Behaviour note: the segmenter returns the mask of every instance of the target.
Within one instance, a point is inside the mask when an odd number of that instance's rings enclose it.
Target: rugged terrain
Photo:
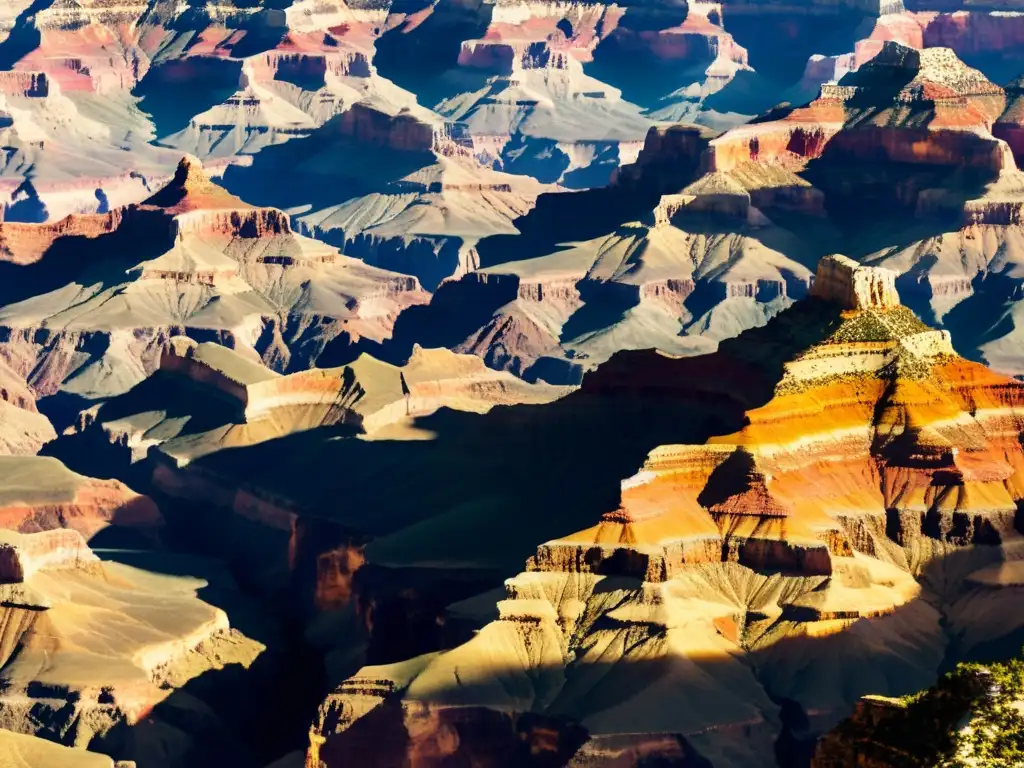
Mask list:
[[[75,214],[53,225],[3,224],[7,259],[2,263],[6,304],[0,312],[0,354],[10,368],[28,378],[35,392],[46,396],[60,392],[87,402],[121,393],[155,369],[164,341],[180,331],[218,340],[247,353],[255,362],[263,358],[279,369],[304,368],[314,363],[328,345],[341,357],[352,356],[361,345],[378,344],[388,337],[396,317],[406,307],[427,300],[415,277],[379,270],[294,232],[287,216],[277,209],[251,206],[214,185],[194,161],[184,158],[169,183],[143,202],[101,214]]]
[[[0,6],[0,599],[0,764],[109,768],[571,767],[896,765],[915,749],[925,764],[1015,764],[1018,737],[1021,553],[1024,248],[1024,12],[1001,0],[766,0],[585,2],[537,0],[227,0],[220,2],[14,0]]]
[[[740,431],[712,436],[702,445],[662,445],[651,450],[638,473],[622,481],[618,502],[587,528],[539,543],[522,573],[506,582],[493,619],[461,647],[388,665],[365,667],[326,699],[311,735],[310,763],[328,766],[378,759],[396,764],[447,755],[484,765],[505,765],[515,749],[563,764],[633,764],[656,757],[672,762],[700,757],[717,766],[771,765],[794,758],[809,739],[847,713],[862,694],[903,695],[933,681],[942,662],[1013,639],[1021,629],[1011,607],[1018,596],[1012,566],[1022,539],[1016,527],[1020,477],[1021,385],[954,354],[947,334],[927,328],[899,303],[895,271],[860,266],[844,256],[822,259],[811,294],[758,329],[729,342],[707,360],[621,353],[588,377],[574,399],[652,387],[667,378],[678,383],[670,398],[713,404],[717,379],[745,370],[746,387],[731,387],[731,397],[748,403]],[[379,759],[382,733],[390,733],[395,752]],[[699,367],[705,377],[694,382],[685,372]]]

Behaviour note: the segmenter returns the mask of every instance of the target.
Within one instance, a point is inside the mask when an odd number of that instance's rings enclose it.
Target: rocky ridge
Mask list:
[[[538,207],[523,219],[521,240],[494,258],[497,262],[440,285],[427,308],[411,313],[397,325],[393,347],[416,341],[480,355],[493,368],[507,369],[530,380],[571,383],[619,350],[655,347],[672,354],[694,354],[712,350],[717,342],[763,322],[808,292],[813,258],[798,237],[766,216],[758,206],[765,200],[746,175],[730,173],[698,173],[710,136],[696,127],[675,126],[651,131],[636,164],[622,167],[614,185],[599,191],[541,197]],[[563,236],[549,237],[549,223],[594,210],[602,212]]]

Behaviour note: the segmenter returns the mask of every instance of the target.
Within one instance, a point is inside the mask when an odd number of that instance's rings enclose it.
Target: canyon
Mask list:
[[[461,646],[388,665],[365,666],[325,700],[311,735],[310,764],[331,766],[376,759],[379,733],[401,734],[393,763],[458,756],[485,765],[504,765],[508,750],[537,750],[565,764],[630,764],[657,756],[671,763],[695,754],[715,765],[775,765],[778,753],[832,726],[864,694],[903,695],[933,681],[944,657],[1010,638],[1020,631],[1009,602],[1017,595],[1010,562],[1019,545],[1020,384],[955,355],[948,334],[926,328],[899,302],[894,271],[862,266],[845,256],[823,258],[811,294],[764,325],[723,344],[710,358],[629,359],[658,353],[625,351],[587,378],[570,400],[677,383],[667,397],[706,409],[717,378],[744,368],[749,386],[721,394],[750,404],[737,432],[712,436],[702,445],[665,444],[652,449],[636,474],[622,480],[618,501],[590,527],[539,544],[522,573],[505,581],[495,617]]]
[[[914,749],[936,766],[958,759],[1012,765],[1020,733],[1024,496],[1024,270],[1024,13],[1011,2],[943,0],[767,0],[576,2],[572,0],[220,0],[216,2],[12,0],[0,6],[0,638],[0,765],[100,768],[511,768],[691,766],[702,768],[895,768]]]

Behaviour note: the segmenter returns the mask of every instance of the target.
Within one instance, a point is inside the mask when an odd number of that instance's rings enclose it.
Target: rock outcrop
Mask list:
[[[695,755],[721,766],[774,765],[773,742],[792,743],[836,722],[865,693],[901,695],[934,678],[950,641],[942,627],[971,621],[973,600],[1008,606],[1015,590],[984,587],[983,566],[1017,550],[1023,390],[1019,383],[955,356],[947,334],[928,329],[900,304],[891,275],[834,255],[821,261],[812,295],[706,357],[646,363],[651,353],[622,353],[588,376],[577,399],[643,390],[715,410],[716,379],[748,382],[732,391],[738,400],[753,400],[737,432],[715,436],[702,445],[663,445],[650,452],[640,472],[621,483],[619,503],[589,528],[541,543],[523,573],[507,581],[493,619],[467,642],[445,652],[361,670],[325,700],[310,736],[309,763],[320,766],[407,759],[441,750],[486,765],[502,764],[493,746],[512,755],[517,745],[542,743],[553,759],[564,751],[576,761]],[[1016,631],[989,621],[955,652]],[[807,719],[801,736],[773,701],[788,700]],[[974,575],[941,588],[926,573],[951,575],[958,567]],[[385,757],[379,747],[381,733],[401,733],[401,748]],[[942,619],[930,599],[947,606]]]
[[[215,715],[204,714],[205,722],[186,723],[174,717],[175,699],[190,681],[234,663],[249,668],[267,648],[230,626],[226,612],[197,598],[196,592],[209,584],[201,579],[157,574],[147,569],[97,559],[79,533],[73,530],[46,530],[28,535],[3,530],[0,554],[5,608],[2,640],[3,692],[0,696],[5,731],[0,736],[0,753],[47,761],[30,764],[100,766],[113,764],[102,752],[118,760],[117,767],[150,761],[160,765],[182,766],[196,759],[195,746],[204,741],[203,749],[225,754],[233,748],[244,757],[245,751]],[[77,750],[39,744],[31,738],[37,736]],[[189,704],[203,711],[202,693]],[[87,757],[86,747],[102,754]]]
[[[899,306],[900,302],[895,283],[896,275],[895,271],[874,267],[865,267],[842,255],[824,257],[820,263],[810,295],[835,304],[847,310],[858,311],[871,309],[886,310]]]

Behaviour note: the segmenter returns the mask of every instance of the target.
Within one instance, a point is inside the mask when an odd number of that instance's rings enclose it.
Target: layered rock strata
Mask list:
[[[707,160],[709,167],[724,171],[749,162],[781,165],[797,171],[825,191],[835,205],[855,194],[883,195],[880,182],[883,178],[890,184],[889,203],[915,206],[921,191],[930,185],[941,186],[941,173],[956,170],[984,183],[1016,167],[1004,144],[992,136],[993,125],[1004,109],[1005,97],[1002,89],[988,81],[981,73],[966,66],[947,48],[912,49],[895,42],[885,42],[878,54],[835,84],[822,84],[819,97],[805,107],[785,109],[778,120],[772,115],[731,131],[713,141]],[[899,177],[889,177],[896,168],[902,172]]]
[[[705,358],[640,364],[649,353],[621,354],[586,379],[582,394],[642,389],[707,402],[717,377],[746,367],[749,384],[733,396],[753,400],[740,431],[712,438],[704,445],[665,445],[651,451],[641,471],[621,484],[620,503],[592,527],[542,543],[522,574],[507,581],[496,618],[465,644],[445,652],[361,670],[326,700],[310,734],[309,765],[330,766],[444,754],[495,766],[526,744],[560,763],[698,756],[717,766],[774,765],[773,745],[780,730],[779,699],[798,705],[813,732],[836,721],[863,693],[901,694],[934,677],[949,642],[942,622],[970,622],[972,600],[1007,606],[1014,590],[978,592],[983,566],[1016,551],[1020,538],[1015,527],[1023,455],[1020,448],[1022,387],[954,354],[947,334],[927,328],[899,303],[891,274],[835,256],[822,260],[811,296]],[[636,378],[672,369],[705,371],[700,383]],[[965,642],[977,645],[1015,630],[989,622]],[[395,754],[379,752],[379,733],[403,733]],[[950,582],[953,573],[974,571],[979,579]],[[773,382],[766,396],[758,395],[757,378]],[[783,744],[801,738],[786,724]]]
[[[2,266],[9,279],[3,292],[7,302],[0,314],[0,355],[13,370],[26,374],[35,392],[46,395],[60,391],[90,400],[123,392],[156,368],[165,339],[182,331],[227,342],[280,369],[308,365],[332,342],[341,357],[356,354],[355,347],[383,342],[400,310],[426,299],[415,278],[376,269],[293,232],[287,216],[277,209],[251,207],[217,187],[194,161],[183,159],[171,181],[145,202],[100,216],[73,217],[56,225],[3,225],[14,228],[5,237],[11,260]],[[83,259],[82,251],[96,255]]]
[[[245,761],[245,748],[235,743],[217,716],[189,725],[174,717],[174,710],[185,704],[180,689],[198,676],[215,673],[228,663],[250,667],[266,648],[231,627],[224,611],[199,599],[195,593],[208,585],[200,579],[164,575],[144,569],[98,560],[75,529],[29,533],[2,532],[0,590],[4,593],[3,692],[0,696],[4,728],[24,737],[4,736],[0,749],[71,765],[104,765],[101,754],[87,760],[85,747],[128,761],[150,761],[157,765],[182,766],[196,759],[195,748],[201,739],[214,752],[234,747]],[[56,746],[48,747],[29,740],[30,735],[80,750],[81,759]],[[205,707],[193,697],[191,707]]]
[[[133,491],[118,480],[103,480],[80,475],[69,470],[54,458],[32,456],[28,457],[0,457],[0,529],[27,533],[64,528],[73,529],[89,540],[112,526],[111,533],[132,532],[145,539],[154,539],[163,525],[162,516],[152,500]]]
[[[707,139],[699,129],[652,130],[637,163],[623,168],[612,188],[581,194],[578,204],[565,194],[544,198],[523,227],[532,246],[527,259],[517,247],[509,260],[487,266],[439,286],[427,309],[411,313],[397,324],[393,345],[415,341],[430,345],[442,345],[481,356],[492,368],[509,370],[530,380],[571,383],[619,350],[653,347],[672,354],[696,354],[712,350],[717,342],[763,322],[808,292],[813,256],[796,235],[775,223],[758,206],[767,200],[756,175],[745,171],[698,174],[697,167]],[[547,232],[544,220],[586,212],[589,206],[608,213],[554,243],[531,231]]]

